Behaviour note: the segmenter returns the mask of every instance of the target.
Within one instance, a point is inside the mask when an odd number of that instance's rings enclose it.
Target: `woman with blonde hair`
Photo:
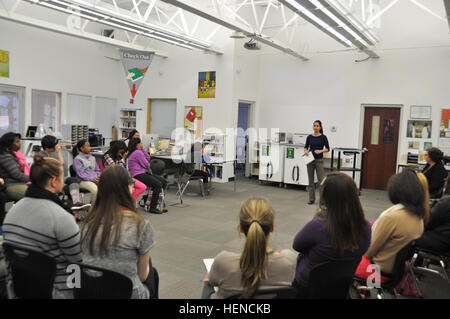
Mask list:
[[[148,299],[157,297],[157,289],[155,285],[157,273],[151,268],[150,253],[154,245],[154,232],[149,220],[142,217],[137,213],[135,203],[132,197],[132,187],[133,181],[129,174],[120,165],[113,165],[106,168],[100,176],[97,199],[92,210],[88,215],[81,228],[81,246],[83,253],[83,263],[111,270],[125,275],[131,279],[133,283],[132,299]]]
[[[241,206],[239,214],[239,232],[246,236],[246,241],[243,252],[239,254],[223,251],[214,258],[210,273],[207,273],[204,280],[205,284],[201,298],[225,298],[241,293],[241,299],[250,299],[260,290],[291,286],[295,274],[296,254],[290,250],[274,251],[270,245],[270,234],[274,229],[274,211],[271,205],[265,198],[248,198]],[[218,291],[214,292],[213,287],[218,287]]]

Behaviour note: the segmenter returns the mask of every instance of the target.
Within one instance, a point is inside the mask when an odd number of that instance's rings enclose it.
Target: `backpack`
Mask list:
[[[150,210],[150,206],[151,200],[153,193],[153,191],[149,191],[149,193],[144,195],[143,196],[141,200],[139,202],[139,206],[141,206],[147,212],[151,211]],[[160,192],[159,197],[158,202],[156,207],[160,210],[162,210],[165,208],[164,193],[162,190],[161,193]]]

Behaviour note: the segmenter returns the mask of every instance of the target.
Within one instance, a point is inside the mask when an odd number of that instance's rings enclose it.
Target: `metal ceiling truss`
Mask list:
[[[234,9],[230,8],[224,1],[214,0],[214,6],[216,9],[216,13],[210,12],[202,8],[199,8],[197,4],[188,0],[160,0],[194,14],[219,25],[219,26],[214,29],[207,39],[207,40],[213,37],[220,29],[222,27],[241,33],[247,37],[254,39],[260,42],[283,52],[299,58],[305,62],[309,59],[302,54],[294,50],[288,46],[260,32],[264,27],[268,12],[269,9],[266,9],[265,17],[260,23],[258,18],[254,0],[244,0]],[[238,11],[249,2],[252,6],[253,16],[257,27],[252,27],[248,22],[237,14]],[[217,12],[220,8],[228,11],[236,20],[229,19]],[[269,0],[269,8],[273,2]]]

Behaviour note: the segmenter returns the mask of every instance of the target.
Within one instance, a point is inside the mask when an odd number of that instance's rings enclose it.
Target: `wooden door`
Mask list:
[[[370,189],[386,190],[389,178],[396,173],[397,154],[399,133],[400,112],[400,108],[365,107],[363,142],[363,148],[367,148],[368,150],[364,157],[363,176],[362,187]]]

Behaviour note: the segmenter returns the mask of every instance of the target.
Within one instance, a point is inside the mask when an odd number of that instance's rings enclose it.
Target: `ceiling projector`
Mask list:
[[[252,40],[248,41],[250,42],[245,42],[244,44],[244,48],[250,50],[260,50],[260,46],[259,43],[258,43],[252,39]]]

